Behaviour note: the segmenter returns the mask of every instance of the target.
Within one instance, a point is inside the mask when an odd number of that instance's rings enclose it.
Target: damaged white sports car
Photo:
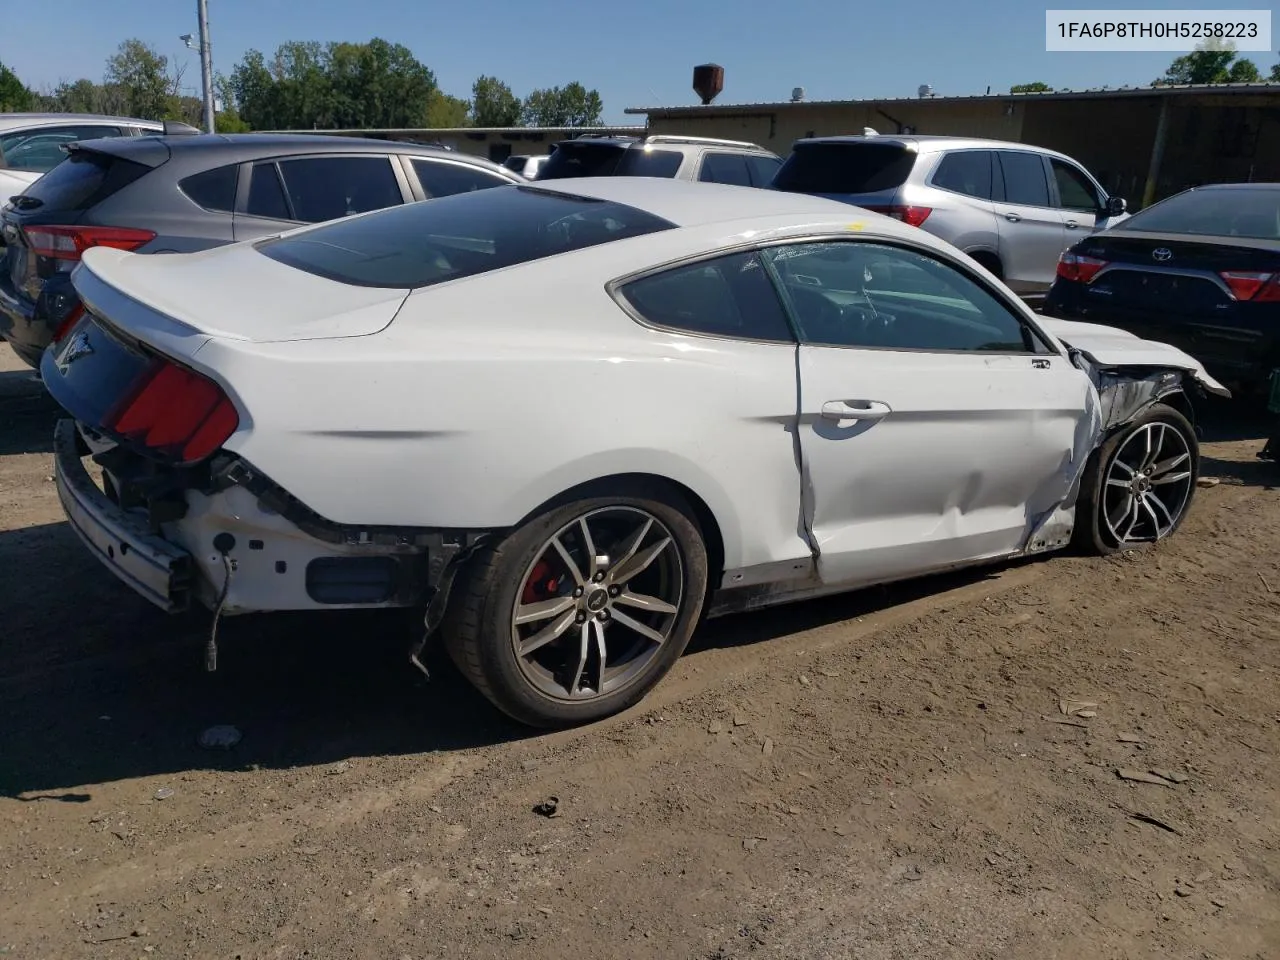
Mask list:
[[[565,725],[609,715],[636,702],[672,667],[701,618],[1078,544],[1101,553],[1169,536],[1187,515],[1199,468],[1189,395],[1227,392],[1186,354],[1115,330],[1039,318],[971,260],[922,231],[839,203],[793,194],[655,179],[605,178],[497,188],[376,212],[202,253],[157,257],[91,248],[73,277],[86,314],[43,358],[44,383],[71,416],[57,427],[57,486],[69,520],[89,548],[133,589],[169,611],[197,602],[224,613],[421,605],[460,668],[501,710],[530,725]],[[101,488],[89,478],[86,455],[104,468]]]

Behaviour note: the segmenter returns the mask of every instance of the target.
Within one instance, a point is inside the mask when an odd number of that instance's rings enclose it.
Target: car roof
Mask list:
[[[666,149],[685,147],[759,153],[771,156],[777,156],[767,148],[751,142],[677,134],[659,134],[642,137],[623,135],[601,136],[589,135],[558,141],[555,147],[578,144],[601,144],[626,148],[641,146],[651,146]]]
[[[432,155],[494,170],[509,176],[511,172],[486,159],[433,145],[337,135],[267,134],[247,133],[243,134],[223,134],[161,135],[86,141],[80,145],[84,149],[126,156],[132,152],[144,152],[154,150],[157,144],[165,146],[174,158],[190,159],[197,155],[208,157],[215,162],[231,163],[271,156],[316,153],[365,153],[371,150],[393,154]]]
[[[1280,183],[1274,182],[1239,182],[1235,183],[1223,183],[1207,184],[1189,188],[1186,192],[1224,191],[1243,190],[1256,190],[1273,191],[1280,190]]]
[[[897,144],[916,148],[919,153],[930,153],[963,148],[1014,149],[1058,156],[1066,156],[1053,150],[1021,142],[979,138],[939,135],[901,134],[875,134],[871,135],[838,135],[797,139],[793,145],[810,144],[849,144],[853,145],[883,143]]]
[[[706,226],[752,218],[789,217],[812,217],[817,221],[846,220],[850,222],[872,218],[902,227],[898,221],[833,200],[802,194],[751,187],[647,177],[589,177],[542,181],[518,188],[615,202],[648,212],[680,227]]]
[[[47,126],[60,124],[82,122],[113,123],[141,126],[159,130],[163,128],[160,122],[132,118],[104,115],[73,113],[0,113],[0,131]]]

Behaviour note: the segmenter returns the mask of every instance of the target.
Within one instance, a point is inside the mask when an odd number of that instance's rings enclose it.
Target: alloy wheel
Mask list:
[[[1128,436],[1116,451],[1107,469],[1102,506],[1103,518],[1109,532],[1118,545],[1154,541],[1164,538],[1177,526],[1190,500],[1193,482],[1191,449],[1183,432],[1168,423],[1153,421],[1141,426]]]
[[[540,693],[553,699],[579,701],[614,694],[634,684],[672,636],[684,597],[684,571],[680,549],[669,529],[655,516],[637,507],[607,507],[589,512],[562,527],[544,542],[523,575],[511,618],[511,641],[521,673]]]

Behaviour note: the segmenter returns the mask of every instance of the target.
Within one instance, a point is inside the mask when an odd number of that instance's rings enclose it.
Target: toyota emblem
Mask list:
[[[1173,254],[1171,250],[1162,246],[1161,248],[1157,248],[1152,252],[1153,259],[1159,262],[1166,262],[1172,259]]]

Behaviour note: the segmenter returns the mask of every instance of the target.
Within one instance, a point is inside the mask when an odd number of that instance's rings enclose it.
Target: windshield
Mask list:
[[[777,190],[809,194],[863,194],[895,189],[905,182],[918,155],[901,143],[877,143],[850,141],[797,144],[772,180],[772,187]]]
[[[542,191],[526,186],[507,186],[453,195],[347,218],[294,234],[263,241],[256,248],[264,255],[295,268],[347,284],[393,288],[419,288],[601,244],[669,229],[675,224],[641,210],[618,203]]]
[[[1280,239],[1280,188],[1268,186],[1223,189],[1191,190],[1171,197],[1135,214],[1115,226],[1113,230],[1275,240]]]

